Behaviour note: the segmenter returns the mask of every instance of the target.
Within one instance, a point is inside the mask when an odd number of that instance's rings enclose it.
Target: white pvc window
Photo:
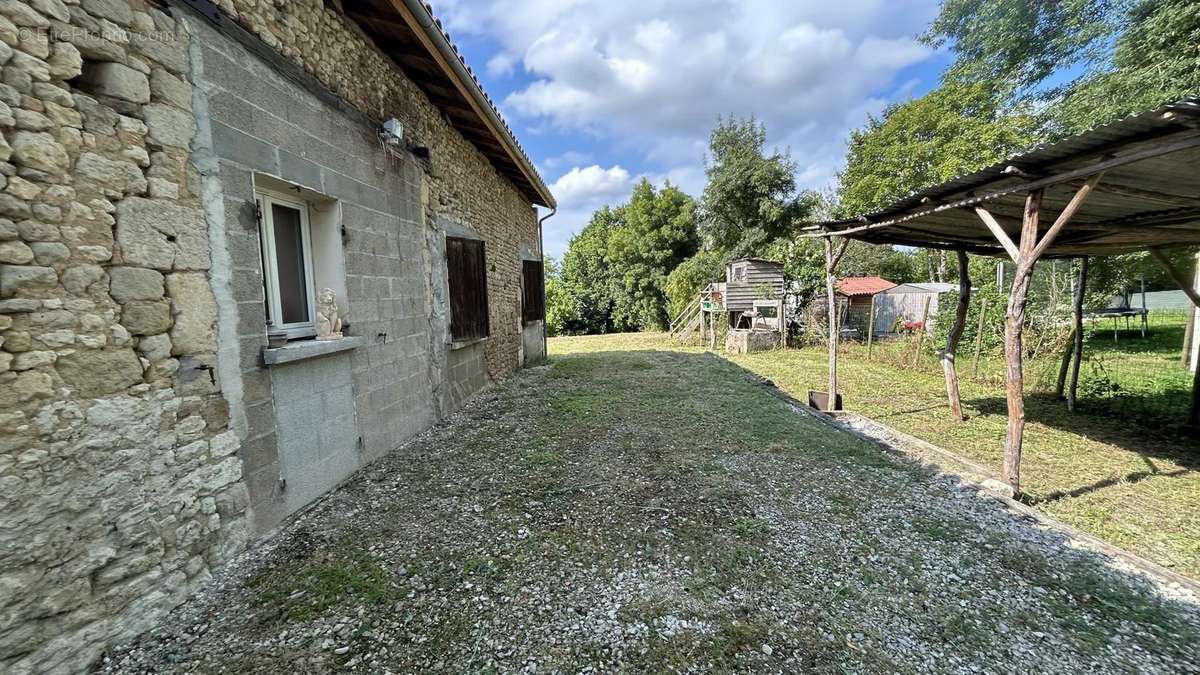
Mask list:
[[[313,259],[308,203],[269,193],[258,193],[256,199],[260,214],[260,229],[268,330],[284,330],[290,338],[310,337],[315,334],[315,297]]]

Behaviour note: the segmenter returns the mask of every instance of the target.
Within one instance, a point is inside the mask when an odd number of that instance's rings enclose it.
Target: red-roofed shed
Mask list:
[[[868,329],[872,298],[876,295],[896,287],[897,284],[877,276],[865,276],[863,277],[848,277],[838,280],[837,285],[838,294],[845,298],[845,326],[856,329],[864,334]]]
[[[865,276],[863,277],[848,277],[839,280],[837,288],[841,294],[850,297],[864,296],[869,297],[888,290],[898,285],[879,276]]]

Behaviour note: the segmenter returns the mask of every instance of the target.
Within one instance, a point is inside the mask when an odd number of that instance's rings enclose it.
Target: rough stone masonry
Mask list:
[[[202,181],[191,154],[196,130],[188,21],[142,0],[0,0],[0,671],[16,673],[83,671],[112,643],[132,638],[180,603],[252,537],[241,439],[230,423],[230,408],[218,371],[220,341],[209,216],[201,204]],[[221,11],[360,110],[399,116],[435,153],[421,183],[425,238],[433,240],[445,221],[466,222],[489,241],[488,291],[493,332],[477,360],[490,378],[517,368],[521,359],[520,242],[536,241],[536,216],[529,203],[343,15],[319,0],[220,0]],[[424,302],[431,321],[446,312],[434,287]],[[426,342],[442,371],[451,369],[435,338]],[[425,250],[426,272],[439,268]]]

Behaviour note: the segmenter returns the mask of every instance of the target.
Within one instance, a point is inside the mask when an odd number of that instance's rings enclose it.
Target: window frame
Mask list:
[[[446,266],[447,295],[449,314],[448,328],[452,345],[465,345],[488,339],[491,335],[490,326],[490,302],[486,240],[467,237],[447,235],[445,248]],[[451,277],[454,267],[450,261],[451,241],[459,241],[468,246],[479,246],[477,277],[481,287],[478,297],[482,298],[482,307],[478,308],[482,322],[483,335],[455,335],[454,282]]]
[[[262,188],[255,188],[255,198],[259,216],[259,228],[267,323],[268,330],[280,330],[286,332],[289,340],[316,336],[315,311],[315,269],[313,260],[311,227],[308,202]],[[282,300],[279,289],[278,262],[275,243],[272,205],[274,204],[299,211],[306,298],[309,320],[305,322],[282,323]]]

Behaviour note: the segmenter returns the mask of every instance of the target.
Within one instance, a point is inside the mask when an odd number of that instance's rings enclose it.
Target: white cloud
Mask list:
[[[629,172],[620,166],[614,166],[606,170],[598,165],[593,165],[583,168],[575,167],[554,182],[550,189],[558,199],[568,203],[578,203],[622,197],[629,193],[631,186],[631,178]]]
[[[469,32],[486,37],[500,46],[488,72],[505,73],[522,68],[527,82],[505,98],[502,108],[529,128],[584,135],[607,144],[612,154],[649,167],[655,183],[668,178],[696,196],[702,188],[707,135],[720,115],[754,116],[767,125],[771,145],[788,146],[799,165],[797,177],[803,187],[819,188],[830,184],[843,159],[847,133],[896,97],[906,96],[912,85],[893,82],[900,71],[933,55],[913,38],[937,12],[938,0],[838,0],[834,2],[785,2],[766,0],[444,0],[435,7],[452,32]],[[634,177],[618,165],[605,169],[582,157],[547,159],[541,165],[551,171],[575,165],[552,186],[565,214],[584,210],[600,196],[624,198]]]
[[[518,60],[515,56],[507,52],[499,52],[487,61],[486,68],[488,73],[495,77],[507,77],[513,74]]]
[[[546,222],[544,232],[544,246],[547,253],[557,258],[566,250],[570,237],[581,229],[589,220],[593,212],[607,206],[615,206],[626,201],[631,193],[635,178],[625,169],[617,164],[607,169],[595,164],[584,167],[576,166],[563,174],[549,186],[559,203],[559,209],[554,218]]]

